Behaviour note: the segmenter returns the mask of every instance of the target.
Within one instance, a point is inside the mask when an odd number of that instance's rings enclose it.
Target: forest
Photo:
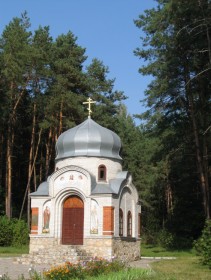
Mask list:
[[[0,210],[0,214],[26,220],[30,225],[30,200],[28,196],[54,171],[55,145],[59,135],[64,131],[81,123],[87,116],[87,110],[83,103],[89,97],[96,101],[93,111],[92,118],[102,125],[116,132],[122,140],[122,148],[123,168],[130,171],[133,176],[133,181],[139,192],[142,206],[142,232],[147,240],[155,243],[158,239],[173,247],[191,246],[193,241],[199,237],[206,220],[210,220],[211,145],[211,0],[194,0],[190,1],[186,0],[156,0],[157,7],[147,11],[134,20],[135,27],[143,31],[145,35],[140,38],[140,43],[134,51],[134,56],[146,62],[137,69],[141,75],[149,75],[153,78],[145,93],[145,100],[140,100],[146,107],[145,113],[133,116],[129,115],[123,101],[128,97],[120,90],[114,90],[115,78],[108,78],[109,67],[95,57],[89,65],[85,64],[87,57],[85,47],[78,45],[76,36],[70,31],[55,38],[50,35],[50,26],[45,26],[31,32],[30,20],[26,12],[10,21],[0,36]],[[141,121],[141,125],[135,125],[134,116]]]

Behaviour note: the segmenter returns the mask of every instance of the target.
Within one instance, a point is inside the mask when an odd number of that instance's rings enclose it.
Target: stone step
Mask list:
[[[83,249],[82,246],[62,245],[63,246],[57,245],[59,246],[47,248],[49,249],[48,250],[44,249],[40,249],[38,252],[34,252],[30,254],[24,254],[20,257],[17,257],[15,261],[13,261],[17,263],[28,264],[42,264],[58,265],[63,264],[66,262],[70,262],[72,263],[88,261],[93,257]]]

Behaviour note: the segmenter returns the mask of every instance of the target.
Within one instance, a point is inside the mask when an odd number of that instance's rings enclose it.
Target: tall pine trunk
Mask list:
[[[4,155],[3,150],[4,136],[2,133],[0,140],[0,192],[2,195],[3,186],[2,188],[3,178],[3,157]]]
[[[13,130],[11,121],[9,120],[8,124],[7,137],[6,159],[6,191],[5,204],[5,208],[6,216],[10,219],[12,216],[12,155],[14,139],[14,132]]]
[[[45,179],[46,181],[49,173],[49,166],[51,158],[51,154],[52,138],[52,128],[50,127],[48,135],[48,140],[46,144],[46,152],[45,167]]]
[[[32,176],[36,161],[38,153],[38,152],[40,145],[42,130],[41,128],[38,135],[38,139],[36,147],[34,156],[32,165],[30,171],[31,169],[30,175],[29,173],[28,181],[26,187],[24,196],[21,209],[19,217],[20,220],[22,217],[23,210],[25,203],[28,192],[29,186],[30,188],[30,183]]]
[[[185,69],[185,74],[186,94],[189,106],[189,114],[190,121],[192,125],[194,140],[195,147],[196,159],[197,166],[200,185],[202,196],[203,207],[205,218],[208,219],[210,218],[209,199],[209,189],[207,185],[208,181],[206,179],[206,174],[203,157],[202,151],[204,150],[203,144],[200,143],[199,134],[196,117],[194,105],[194,101],[193,94],[192,90],[190,86],[190,80],[191,82],[190,75],[188,69],[188,64],[186,64]]]
[[[34,103],[33,108],[33,117],[32,126],[31,139],[30,148],[29,157],[28,174],[28,179],[27,181],[29,185],[28,188],[28,192],[27,209],[27,215],[28,227],[30,224],[30,209],[31,209],[30,205],[30,201],[29,197],[31,190],[30,184],[33,171],[32,169],[34,152],[35,134],[36,116],[36,103]]]

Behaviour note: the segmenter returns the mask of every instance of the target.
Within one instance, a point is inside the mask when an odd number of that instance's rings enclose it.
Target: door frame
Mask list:
[[[84,201],[79,195],[75,194],[71,194],[68,196],[64,198],[62,205],[62,214],[61,233],[61,244],[66,245],[83,245],[84,237]],[[73,231],[75,227],[75,223],[77,227],[77,223],[78,219],[76,218],[77,216],[77,209],[81,209],[78,212],[80,219],[81,217],[81,222],[78,223],[79,227],[79,232],[78,230],[79,236],[82,236],[82,238],[79,237],[79,244],[76,237],[76,240],[75,237],[75,231],[74,234],[70,239],[73,238],[72,242],[71,243],[67,243],[63,241],[63,238],[65,238],[64,227],[64,223],[63,225],[64,219],[64,208],[71,209],[72,209],[72,211],[70,210],[70,212],[76,213],[75,214],[75,216],[73,216],[73,221],[69,226],[71,226],[69,228],[70,232],[71,230]],[[68,215],[67,212],[66,210],[66,215]],[[65,206],[65,201],[67,205]],[[75,217],[76,220],[74,220]],[[68,235],[67,233],[67,235],[66,238]]]

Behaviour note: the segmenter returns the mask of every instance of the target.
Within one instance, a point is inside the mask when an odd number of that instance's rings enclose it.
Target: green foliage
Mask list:
[[[7,274],[3,274],[1,277],[1,280],[10,280],[10,278]]]
[[[27,224],[25,221],[16,219],[13,219],[12,222],[12,243],[11,245],[15,247],[20,247],[24,245],[27,245],[29,241],[29,232]]]
[[[211,270],[211,220],[207,220],[205,224],[205,226],[202,232],[202,234],[200,238],[195,242],[194,246],[197,252],[201,257],[201,260],[203,264],[208,265]]]
[[[45,278],[50,280],[51,279],[55,280],[60,279],[60,280],[75,279],[86,279],[89,277],[95,277],[103,274],[107,274],[111,272],[117,272],[125,268],[123,263],[116,260],[112,261],[111,262],[103,259],[94,259],[92,260],[87,262],[75,264],[69,263],[69,262],[64,265],[59,266],[51,269],[45,272],[44,273]]]
[[[0,246],[10,246],[12,244],[12,240],[13,236],[12,233],[13,232],[12,225],[11,221],[5,216],[1,216],[0,219]]]
[[[194,257],[195,255],[195,250],[193,249],[178,250],[176,249],[167,249],[161,246],[142,243],[141,248],[141,255],[144,257],[172,257],[176,258],[183,257],[189,258],[187,257]]]
[[[6,247],[9,246],[13,246],[20,247],[24,245],[28,244],[28,240],[29,236],[27,224],[22,220],[12,219],[8,219],[8,217],[4,216],[0,216],[0,229],[1,227],[0,236],[0,246]]]
[[[174,236],[172,234],[165,230],[161,230],[158,235],[158,244],[167,249],[169,249],[173,248]]]
[[[70,31],[53,39],[50,35],[50,30],[49,26],[40,27],[31,33],[30,21],[25,12],[21,18],[14,18],[4,29],[0,38],[0,82],[1,86],[0,93],[0,132],[2,136],[0,142],[0,155],[2,162],[7,163],[0,167],[0,181],[0,192],[3,198],[0,207],[0,214],[6,208],[8,217],[12,213],[14,217],[19,217],[25,191],[28,181],[30,181],[30,191],[32,191],[53,172],[55,163],[55,147],[56,141],[62,132],[82,122],[87,116],[87,108],[82,103],[89,97],[98,102],[93,112],[93,118],[103,125],[112,128],[115,121],[113,117],[117,114],[120,102],[126,98],[121,91],[114,90],[115,79],[108,78],[109,68],[100,61],[94,58],[90,65],[83,66],[87,59],[85,47],[81,47],[77,42],[77,37]],[[30,179],[29,176],[30,164],[35,160],[35,170]],[[7,195],[9,208],[3,203]],[[25,201],[23,209],[23,215],[27,214]],[[7,168],[12,172],[11,176],[6,172]],[[10,201],[9,189],[12,193],[12,201]],[[29,154],[33,154],[33,158],[29,159]],[[6,182],[11,182],[10,188]],[[38,152],[35,158],[36,148]],[[8,174],[11,178],[5,178]],[[22,182],[20,188],[20,177]],[[10,161],[12,166],[8,166]]]
[[[157,243],[166,249],[171,249],[178,250],[183,249],[188,249],[192,248],[193,243],[193,239],[190,237],[177,236],[177,235],[170,232],[164,229],[165,230],[161,230],[158,235]]]
[[[211,179],[209,169],[210,165],[209,154],[211,140],[210,127],[211,116],[210,105],[211,90],[210,77],[210,35],[209,31],[211,26],[210,13],[211,5],[210,1],[204,0],[200,1],[194,0],[188,6],[188,1],[179,0],[163,1],[157,0],[157,7],[146,11],[135,22],[136,26],[143,30],[140,47],[135,50],[135,55],[144,60],[144,65],[139,70],[142,75],[149,75],[153,78],[145,93],[144,103],[148,110],[139,116],[143,121],[143,130],[147,148],[142,150],[142,157],[145,161],[140,173],[145,173],[143,184],[145,191],[141,192],[142,198],[143,227],[145,235],[149,237],[156,235],[165,227],[166,232],[161,234],[162,244],[166,240],[166,246],[182,247],[187,245],[191,246],[192,240],[198,237],[203,227],[204,220],[211,208],[210,201],[208,205]],[[206,54],[198,50],[207,50]]]
[[[125,269],[121,271],[109,273],[107,274],[99,275],[96,277],[90,277],[86,279],[90,280],[133,280],[148,279],[152,279],[149,277],[153,274],[151,270],[147,269],[136,268],[133,268],[125,270]]]
[[[1,247],[0,245],[0,257],[13,257],[18,255],[27,254],[29,253],[29,244],[25,245],[24,245],[20,247],[14,247],[10,246],[6,247]]]

